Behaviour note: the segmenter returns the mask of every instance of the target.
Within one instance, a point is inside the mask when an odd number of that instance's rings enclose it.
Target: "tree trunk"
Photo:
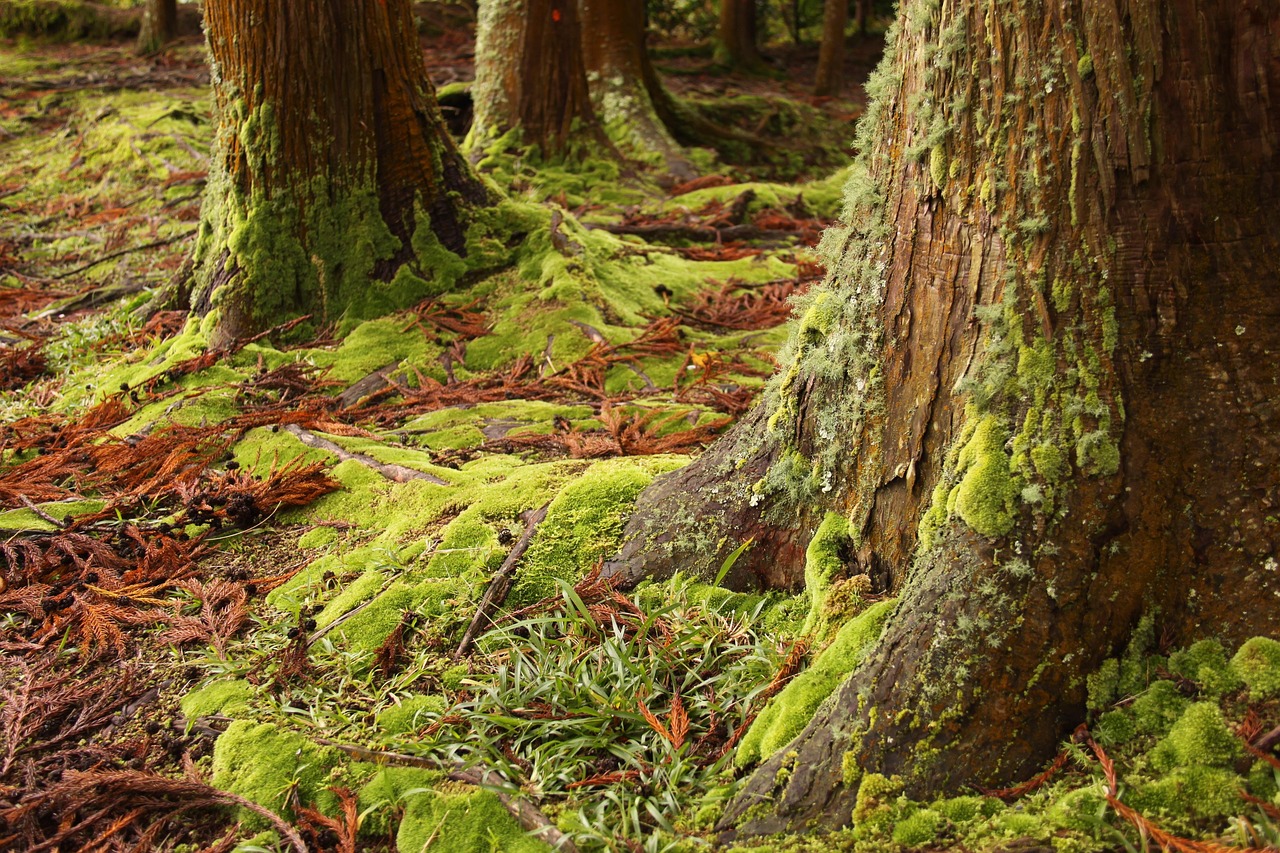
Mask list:
[[[481,4],[477,40],[476,120],[469,143],[477,152],[506,131],[520,127],[523,141],[552,153],[606,154],[653,166],[681,181],[696,177],[696,172],[667,127],[679,120],[679,109],[654,72],[645,47],[645,9],[643,0],[527,0],[523,3],[487,0]],[[575,139],[593,141],[594,151],[583,145],[575,153],[564,150],[571,129]]]
[[[763,65],[763,59],[758,49],[758,31],[755,0],[721,0],[717,40],[717,51],[721,60],[731,66],[750,71],[759,70]]]
[[[142,15],[139,34],[136,48],[138,53],[144,55],[156,52],[175,37],[177,32],[177,0],[148,0]]]
[[[677,180],[686,181],[696,177],[696,172],[668,128],[679,127],[681,110],[662,84],[649,58],[646,47],[645,0],[581,0],[583,28],[591,37],[584,40],[585,59],[591,85],[592,100],[612,139],[631,158],[654,163]]]
[[[449,287],[461,275],[470,208],[490,202],[488,191],[467,166],[446,132],[425,69],[408,0],[388,0],[376,4],[287,0],[207,0],[205,16],[214,81],[217,132],[195,256],[191,305],[199,313],[217,312],[215,344],[277,325],[289,317],[311,312],[319,323],[358,319],[396,309]]]
[[[868,21],[870,8],[873,0],[856,0],[855,19],[856,32],[861,36],[868,36]]]
[[[827,509],[850,521],[849,575],[868,573],[901,597],[878,645],[798,738],[759,767],[721,822],[745,834],[847,824],[862,771],[901,776],[908,793],[923,799],[977,785],[999,787],[1033,775],[1084,715],[1084,678],[1125,645],[1142,614],[1156,613],[1162,636],[1181,644],[1210,633],[1230,642],[1280,629],[1276,551],[1280,536],[1280,215],[1280,112],[1268,94],[1280,90],[1280,7],[1263,0],[1093,0],[1053,4],[1016,0],[996,15],[979,3],[908,0],[901,8],[859,132],[860,174],[850,182],[847,219],[823,238],[830,275],[801,308],[779,370],[757,411],[691,467],[656,482],[643,496],[612,574],[630,581],[679,567],[712,573],[746,535],[756,541],[733,566],[729,584],[797,586],[804,579],[800,545]]]
[[[478,147],[512,129],[519,128],[524,143],[550,154],[564,153],[574,129],[590,137],[593,130],[602,138],[589,95],[583,55],[582,30],[577,0],[486,0],[481,6],[477,24],[477,74],[472,96],[475,105],[474,142]]]
[[[814,94],[818,96],[834,96],[839,94],[843,86],[843,71],[845,47],[845,30],[848,18],[848,0],[826,0],[824,7],[823,30],[815,79]]]

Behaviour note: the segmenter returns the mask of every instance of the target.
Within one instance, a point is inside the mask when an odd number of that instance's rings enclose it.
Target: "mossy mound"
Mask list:
[[[246,798],[283,816],[293,816],[289,804],[294,795],[302,804],[313,804],[322,811],[334,814],[338,801],[328,789],[330,772],[341,764],[343,756],[335,750],[317,745],[306,737],[289,731],[273,723],[236,720],[217,739],[214,748],[211,785]],[[267,828],[266,818],[246,809],[240,809],[238,816],[244,826],[250,829]]]
[[[782,748],[804,729],[822,703],[855,668],[878,637],[896,600],[890,599],[872,605],[842,627],[830,645],[818,657],[810,667],[795,677],[763,710],[741,741],[734,758],[735,765],[746,766],[769,757]]]

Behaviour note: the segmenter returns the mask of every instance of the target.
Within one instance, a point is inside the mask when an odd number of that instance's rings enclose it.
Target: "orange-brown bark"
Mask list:
[[[1024,0],[993,16],[977,4],[902,4],[898,39],[878,77],[863,138],[868,178],[853,185],[853,218],[826,238],[831,275],[793,337],[791,354],[762,409],[691,467],[657,483],[642,497],[626,551],[610,570],[628,579],[676,568],[713,570],[745,529],[757,538],[730,573],[736,586],[802,583],[801,547],[819,512],[842,512],[853,528],[847,575],[868,574],[902,598],[876,649],[797,740],[761,766],[722,824],[732,828],[752,805],[769,805],[740,831],[766,832],[848,822],[857,788],[844,786],[847,752],[864,771],[903,775],[909,792],[923,797],[976,784],[995,788],[1033,775],[1084,714],[1084,677],[1124,645],[1142,614],[1156,611],[1163,635],[1181,644],[1211,633],[1230,641],[1279,630],[1276,495],[1280,493],[1280,323],[1280,209],[1280,111],[1267,93],[1280,90],[1280,11],[1270,4],[1186,0],[1041,4]]]

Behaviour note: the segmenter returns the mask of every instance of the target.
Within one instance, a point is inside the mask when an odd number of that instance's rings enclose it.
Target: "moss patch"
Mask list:
[[[808,669],[796,676],[765,708],[742,739],[734,758],[735,765],[745,766],[767,758],[785,746],[807,725],[821,704],[857,666],[878,637],[896,600],[890,599],[875,604],[842,627],[831,644]]]

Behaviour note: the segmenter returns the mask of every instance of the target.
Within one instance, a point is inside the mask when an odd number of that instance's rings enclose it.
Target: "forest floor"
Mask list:
[[[730,593],[711,582],[722,566],[690,566],[687,575],[624,593],[601,582],[593,569],[614,551],[633,499],[657,475],[680,466],[746,411],[772,371],[795,300],[824,275],[816,243],[839,210],[858,99],[810,99],[804,89],[811,48],[784,55],[791,78],[726,76],[701,58],[674,50],[659,62],[674,90],[741,128],[785,143],[724,164],[695,184],[665,189],[606,164],[529,166],[513,155],[485,161],[527,233],[506,270],[393,316],[296,341],[290,326],[212,351],[196,318],[144,309],[191,252],[211,141],[207,67],[194,41],[142,60],[125,45],[0,43],[0,722],[0,850],[548,850],[695,850],[713,845],[715,818],[750,760],[786,743],[859,652],[842,637],[804,637],[809,595]],[[1112,849],[1158,835],[1106,810],[1116,775],[1077,744],[1054,784],[1013,805],[979,794],[919,805],[868,784],[860,828],[811,849]],[[423,41],[442,92],[472,75],[466,33]],[[1226,709],[1253,750],[1276,721],[1275,707],[1237,702]],[[1133,726],[1196,698],[1202,669],[1227,666],[1202,649],[1167,700]],[[1219,812],[1174,817],[1178,832],[1215,835],[1224,823]],[[868,39],[851,51],[850,76],[866,76],[879,48]],[[1249,777],[1250,796],[1267,803],[1266,760]],[[1266,839],[1268,811],[1260,805],[1245,840]],[[889,604],[866,596],[864,619],[882,618]],[[498,577],[512,582],[492,607],[483,598]],[[759,849],[809,849],[792,838]],[[1219,792],[1202,774],[1184,783]],[[1134,656],[1127,668],[1162,665]]]

